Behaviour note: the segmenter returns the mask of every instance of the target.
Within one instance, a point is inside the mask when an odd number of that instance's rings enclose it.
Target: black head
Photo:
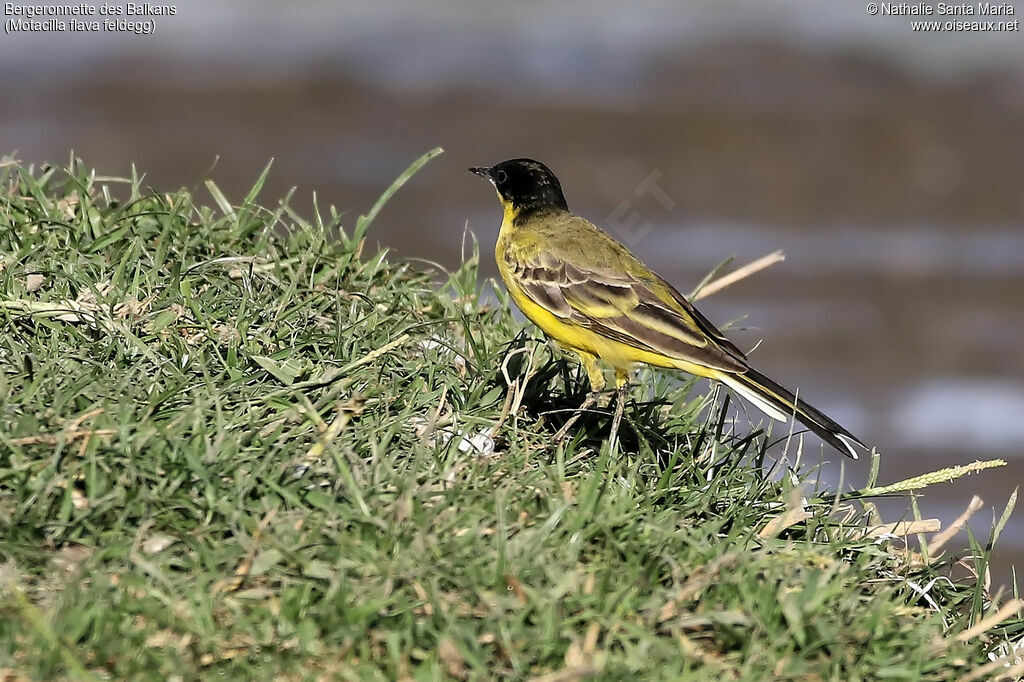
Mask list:
[[[502,162],[490,168],[479,167],[469,168],[470,171],[491,181],[503,202],[509,204],[518,212],[550,207],[568,210],[559,182],[550,169],[540,162],[524,158],[519,158]]]

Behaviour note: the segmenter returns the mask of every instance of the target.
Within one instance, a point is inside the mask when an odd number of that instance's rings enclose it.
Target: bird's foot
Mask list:
[[[617,444],[619,427],[624,414],[624,405],[629,392],[629,384],[622,384],[615,390],[615,409],[609,439],[610,448],[615,448]]]
[[[587,396],[584,401],[566,423],[556,433],[553,440],[556,444],[562,441],[567,435],[573,426],[586,411],[596,403],[600,397],[600,392],[592,391]]]

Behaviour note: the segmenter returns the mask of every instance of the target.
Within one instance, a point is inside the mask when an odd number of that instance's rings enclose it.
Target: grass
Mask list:
[[[764,456],[769,437],[725,417],[726,403],[664,374],[648,373],[627,407],[621,451],[611,452],[604,440],[611,414],[603,408],[585,416],[573,441],[553,446],[551,436],[587,391],[585,377],[513,318],[501,293],[495,306],[481,303],[475,244],[455,272],[400,263],[368,248],[367,232],[381,204],[416,168],[408,170],[369,214],[354,221],[314,205],[307,221],[284,200],[267,209],[256,204],[267,171],[238,205],[208,181],[212,207],[185,189],[169,195],[145,190],[141,177],[103,178],[74,159],[63,169],[0,164],[0,670],[7,679],[468,679],[890,680],[1011,679],[1022,669],[1008,648],[1024,631],[1015,595],[990,595],[984,585],[988,555],[1006,517],[966,554],[944,552],[929,520],[912,517],[883,528],[866,501],[870,495],[899,494],[968,472],[954,469],[886,487],[876,483],[878,458],[868,488],[839,495],[817,487],[813,470],[798,473]],[[922,531],[923,545],[905,540]]]

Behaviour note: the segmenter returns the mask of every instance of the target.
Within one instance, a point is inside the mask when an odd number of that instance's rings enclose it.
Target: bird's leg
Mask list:
[[[586,411],[597,402],[599,394],[591,391],[587,396],[584,401],[565,424],[555,433],[554,440],[555,443],[561,442],[566,436],[571,428],[581,416]]]
[[[558,443],[565,438],[571,428],[584,412],[596,403],[605,386],[605,379],[596,357],[592,354],[576,351],[587,373],[591,389],[584,401],[569,420],[561,427],[554,437],[554,442]]]
[[[610,448],[614,448],[617,443],[618,432],[624,411],[624,405],[629,392],[629,375],[627,370],[621,369],[616,369],[616,394],[615,398],[616,402],[609,440]]]

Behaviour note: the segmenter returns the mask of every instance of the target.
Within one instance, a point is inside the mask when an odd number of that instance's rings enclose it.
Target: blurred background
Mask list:
[[[984,537],[1024,473],[1024,42],[1020,32],[912,32],[911,17],[869,15],[863,2],[676,0],[593,1],[575,8],[525,0],[513,3],[311,0],[286,8],[270,0],[174,0],[175,16],[120,18],[155,21],[155,33],[19,33],[0,36],[0,152],[29,163],[66,161],[71,150],[102,173],[123,176],[134,162],[154,188],[198,187],[208,175],[239,201],[271,156],[276,162],[260,200],[270,204],[297,184],[296,207],[307,212],[313,195],[356,216],[412,161],[434,145],[447,149],[400,191],[374,224],[371,237],[403,257],[422,257],[455,266],[467,226],[481,241],[486,275],[495,274],[490,254],[501,214],[492,190],[464,169],[522,155],[541,159],[559,173],[571,208],[608,228],[685,293],[726,257],[742,263],[781,248],[788,260],[703,302],[707,317],[720,324],[746,316],[731,336],[744,349],[759,344],[751,359],[765,372],[791,386],[884,453],[881,483],[975,459],[1006,458],[1009,467],[929,489],[920,503],[923,515],[951,522],[977,493],[987,502],[973,524]],[[1024,556],[1024,516],[1017,514],[1002,537],[995,580],[1005,582]],[[847,466],[847,482],[863,485],[867,464]],[[898,520],[908,506],[905,499],[887,507],[888,520]]]

